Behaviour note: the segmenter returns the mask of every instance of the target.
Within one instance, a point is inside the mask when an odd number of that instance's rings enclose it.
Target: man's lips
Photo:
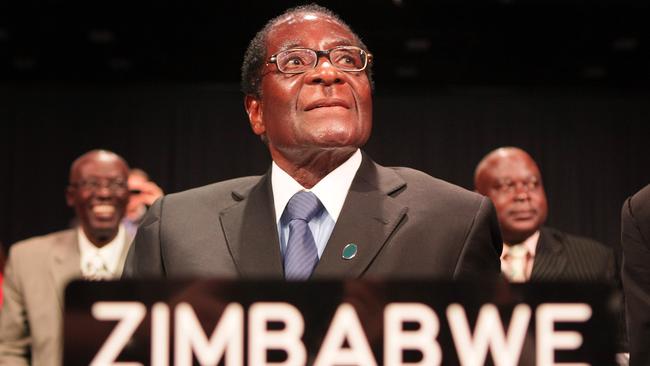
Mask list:
[[[536,217],[537,213],[535,210],[526,210],[522,211],[511,211],[509,215],[511,217],[515,219],[516,220],[529,220]]]
[[[328,99],[321,99],[311,102],[305,106],[304,111],[309,111],[320,108],[337,107],[342,107],[350,110],[350,104],[343,100],[334,98],[330,98]]]

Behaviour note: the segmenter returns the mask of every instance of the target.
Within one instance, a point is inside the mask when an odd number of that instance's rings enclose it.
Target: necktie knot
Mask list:
[[[528,277],[528,263],[531,253],[524,243],[510,246],[509,245],[505,258],[507,264],[505,268],[505,273],[511,282],[525,282]]]
[[[509,258],[516,259],[520,259],[525,258],[530,254],[528,248],[524,245],[526,244],[518,244],[516,245],[510,246],[507,255]]]
[[[285,211],[285,218],[288,222],[296,219],[308,222],[322,210],[322,204],[315,194],[311,192],[302,191],[293,195],[287,204]]]

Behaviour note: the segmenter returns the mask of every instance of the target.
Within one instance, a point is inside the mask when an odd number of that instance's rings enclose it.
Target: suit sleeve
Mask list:
[[[26,308],[23,295],[23,288],[20,282],[20,270],[22,267],[15,262],[19,260],[12,249],[5,269],[5,275],[3,285],[3,306],[0,315],[0,365],[28,365],[28,358],[31,341]]]
[[[645,365],[650,364],[650,244],[640,225],[650,225],[650,217],[637,216],[635,196],[625,202],[622,212],[622,234],[621,238],[623,253],[622,277],[626,306],[626,311],[629,339],[631,365]]]
[[[164,198],[159,199],[151,206],[139,227],[136,235],[128,253],[122,276],[123,279],[134,278],[157,278],[166,276],[162,255],[160,232],[162,213]]]
[[[479,207],[473,219],[456,267],[454,273],[454,279],[477,279],[495,277],[500,274],[500,257],[502,250],[502,240],[495,210],[490,200],[486,197],[482,197]]]

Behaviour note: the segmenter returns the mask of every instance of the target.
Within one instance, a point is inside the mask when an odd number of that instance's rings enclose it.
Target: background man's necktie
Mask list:
[[[508,263],[508,268],[505,274],[511,282],[519,283],[527,281],[527,266],[530,254],[525,244],[518,244],[516,245],[510,246],[505,258]]]
[[[318,198],[311,192],[302,191],[295,194],[289,201],[283,215],[283,221],[288,222],[289,230],[289,235],[284,260],[285,278],[288,280],[304,280],[308,279],[312,272],[318,261],[318,253],[314,238],[307,223],[322,210],[322,205]]]

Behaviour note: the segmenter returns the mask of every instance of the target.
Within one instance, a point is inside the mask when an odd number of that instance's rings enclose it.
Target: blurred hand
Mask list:
[[[132,197],[136,198],[139,202],[144,204],[150,206],[154,203],[156,199],[160,198],[163,194],[162,190],[156,183],[149,181],[143,182],[135,182],[131,185],[129,187],[132,193]]]
[[[130,193],[129,201],[127,206],[126,217],[132,221],[137,221],[143,216],[146,211],[148,206],[150,206],[159,198],[163,195],[162,189],[154,182],[146,180],[139,176],[134,176],[129,178],[128,185]]]

